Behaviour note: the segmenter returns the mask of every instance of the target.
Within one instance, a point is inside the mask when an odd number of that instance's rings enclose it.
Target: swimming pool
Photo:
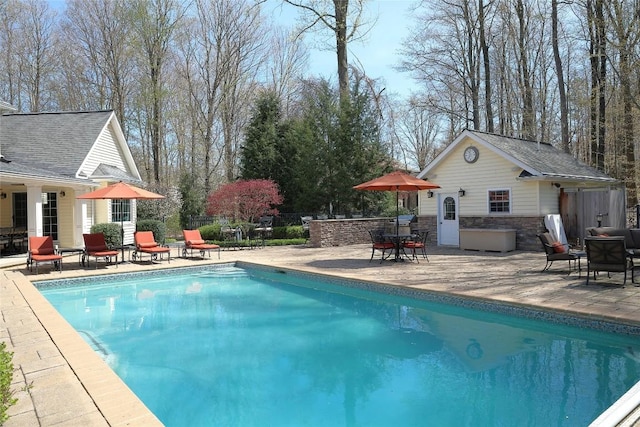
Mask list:
[[[638,337],[571,326],[572,319],[557,320],[544,313],[533,313],[556,323],[476,310],[466,301],[428,301],[372,291],[388,287],[335,279],[319,281],[315,275],[260,268],[245,269],[222,266],[38,283],[44,295],[166,425],[404,425],[586,425],[640,379],[640,365],[633,356]]]

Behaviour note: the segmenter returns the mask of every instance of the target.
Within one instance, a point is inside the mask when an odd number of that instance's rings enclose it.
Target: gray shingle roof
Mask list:
[[[98,111],[94,112],[67,112],[7,114],[0,116],[0,136],[1,152],[4,158],[12,162],[1,166],[1,172],[20,164],[33,172],[40,171],[40,175],[57,176],[73,178],[111,116],[112,111]]]
[[[617,182],[617,180],[596,169],[581,162],[571,155],[560,150],[547,143],[508,137],[475,131],[467,131],[477,138],[489,144],[519,163],[527,173],[533,176],[539,176],[571,180],[583,180],[609,182]]]

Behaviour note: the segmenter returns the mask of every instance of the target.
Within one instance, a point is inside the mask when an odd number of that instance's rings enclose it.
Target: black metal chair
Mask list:
[[[571,273],[572,269],[571,261],[580,263],[580,254],[571,252],[568,247],[563,245],[555,241],[549,232],[539,234],[538,237],[541,242],[546,255],[546,264],[542,271],[548,271],[554,261],[569,261],[569,274]]]
[[[614,236],[610,237],[589,237],[585,238],[585,242],[587,255],[587,286],[589,282],[590,271],[593,271],[595,281],[596,277],[596,273],[600,271],[613,272],[620,272],[624,273],[623,285],[626,285],[627,273],[628,270],[632,270],[632,283],[635,283],[633,275],[633,264],[632,259],[626,248],[624,237],[620,236]]]
[[[380,251],[382,253],[380,262],[381,262],[393,254],[395,250],[395,244],[383,238],[383,230],[368,230],[371,238],[372,244],[372,252],[370,262],[373,258],[376,250]],[[389,254],[385,257],[385,253],[389,250]]]
[[[416,238],[411,240],[405,241],[403,244],[403,249],[407,249],[411,250],[412,255],[412,259],[418,259],[417,252],[419,251],[426,260],[429,261],[427,256],[426,249],[427,242],[428,232],[427,230],[416,231]]]
[[[259,218],[259,225],[255,229],[256,232],[260,234],[262,242],[262,246],[265,247],[265,240],[271,237],[273,229],[272,224],[273,226],[273,216],[264,216]]]

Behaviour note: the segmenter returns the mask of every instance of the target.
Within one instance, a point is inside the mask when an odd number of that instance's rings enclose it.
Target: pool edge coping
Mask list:
[[[70,369],[108,425],[112,426],[129,425],[162,426],[164,425],[140,399],[92,348],[84,341],[80,335],[55,309],[39,291],[37,287],[24,275],[6,271],[7,276],[11,279],[18,290]]]

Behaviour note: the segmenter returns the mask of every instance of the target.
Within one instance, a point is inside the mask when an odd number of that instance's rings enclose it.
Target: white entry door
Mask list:
[[[458,196],[455,192],[454,194],[445,194],[439,195],[438,222],[439,231],[438,234],[439,238],[438,245],[454,246],[459,246],[459,231],[458,208]]]

